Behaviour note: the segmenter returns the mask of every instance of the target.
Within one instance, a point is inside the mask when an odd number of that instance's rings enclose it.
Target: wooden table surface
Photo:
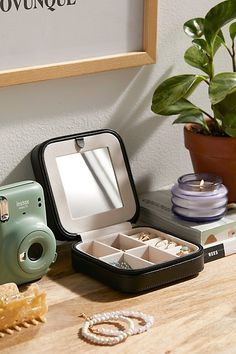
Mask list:
[[[73,273],[70,262],[70,245],[63,245],[58,248],[59,254],[58,259],[47,275],[37,282],[41,288],[46,290],[49,309],[46,323],[31,327],[0,339],[0,352],[13,354],[58,353],[153,353],[157,354],[184,353],[227,353],[236,353],[236,255],[231,256],[206,264],[204,271],[197,276],[188,280],[139,295],[126,294],[115,291],[100,283],[80,273]],[[84,320],[77,316],[82,312],[90,315],[106,311],[122,310],[127,309],[138,311],[142,311],[155,317],[155,324],[148,332],[130,337],[124,342],[111,347],[97,346],[83,341],[78,334]]]

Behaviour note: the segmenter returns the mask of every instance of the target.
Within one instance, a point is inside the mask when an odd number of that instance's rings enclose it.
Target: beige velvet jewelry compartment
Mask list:
[[[168,262],[168,261],[176,259],[177,256],[173,255],[170,254],[166,252],[155,248],[156,247],[148,246],[144,246],[128,251],[127,252],[127,253],[137,257],[137,258],[142,259],[143,259],[152,263],[153,264],[160,264],[164,262]]]
[[[157,248],[163,250],[168,253],[179,256],[180,249],[184,247],[190,251],[184,254],[196,252],[200,249],[198,246],[191,243],[182,239],[180,239],[172,235],[168,234],[156,229],[148,227],[137,227],[127,232],[127,236],[128,235],[137,240],[140,240],[144,236],[146,239],[142,241],[146,244]]]
[[[124,234],[120,234],[116,235],[103,237],[99,240],[104,244],[109,245],[112,247],[125,251],[131,248],[133,248],[138,247],[142,245],[142,242],[131,238]]]
[[[83,252],[96,258],[100,258],[107,255],[118,252],[117,251],[117,250],[112,247],[110,247],[98,241],[92,241],[90,242],[82,243],[77,246],[77,249]]]
[[[129,270],[146,268],[147,267],[175,260],[175,259],[198,251],[198,247],[190,243],[150,227],[139,227],[127,231],[126,234],[122,233],[115,234],[98,237],[96,241],[80,243],[76,245],[76,249],[115,267],[118,266],[122,269]],[[144,242],[139,239],[146,235],[146,239]],[[181,253],[181,249],[186,250]],[[159,248],[158,245],[162,245]]]
[[[154,264],[143,259],[139,258],[127,253],[123,252],[121,253],[120,253],[108,256],[102,258],[103,261],[111,265],[112,265],[115,263],[121,264],[121,269],[126,270],[124,269],[128,270],[130,269],[122,268],[122,264],[124,264],[130,266],[131,270],[141,269],[152,266]]]

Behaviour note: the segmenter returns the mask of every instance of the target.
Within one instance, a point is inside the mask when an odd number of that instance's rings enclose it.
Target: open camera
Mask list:
[[[0,187],[0,284],[10,282],[14,282],[19,285],[20,284],[39,279],[46,273],[51,263],[55,261],[56,257],[56,243],[54,235],[51,230],[47,227],[46,214],[43,190],[39,183],[32,181],[25,181]]]

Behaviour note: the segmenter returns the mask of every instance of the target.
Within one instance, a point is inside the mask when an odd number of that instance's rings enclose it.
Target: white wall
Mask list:
[[[157,64],[140,68],[128,69],[74,78],[57,80],[16,86],[0,89],[0,136],[1,140],[0,151],[0,185],[27,179],[34,179],[30,161],[30,152],[36,144],[52,137],[102,128],[109,128],[114,129],[122,136],[126,146],[138,191],[152,190],[160,186],[173,182],[181,174],[191,172],[192,168],[188,154],[183,145],[182,126],[171,126],[172,118],[157,118],[150,110],[151,100],[156,84],[170,75],[184,73],[193,71],[183,60],[183,53],[190,44],[189,40],[182,30],[182,26],[185,21],[193,17],[204,16],[207,10],[219,2],[214,0],[159,0],[158,39],[158,57]]]

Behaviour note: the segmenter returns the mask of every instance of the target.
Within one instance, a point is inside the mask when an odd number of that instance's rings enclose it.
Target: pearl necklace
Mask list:
[[[126,340],[129,336],[138,334],[142,333],[146,331],[152,326],[154,322],[154,318],[141,312],[131,311],[115,311],[113,312],[107,312],[99,314],[92,315],[89,319],[85,314],[81,314],[86,320],[82,328],[81,333],[84,338],[91,342],[95,344],[104,345],[114,345]],[[123,322],[127,325],[123,326],[123,330],[104,328],[99,328],[95,329],[94,326],[103,323],[109,323],[109,321],[118,322],[118,321]],[[139,319],[139,324],[135,328],[135,324],[132,318]]]

